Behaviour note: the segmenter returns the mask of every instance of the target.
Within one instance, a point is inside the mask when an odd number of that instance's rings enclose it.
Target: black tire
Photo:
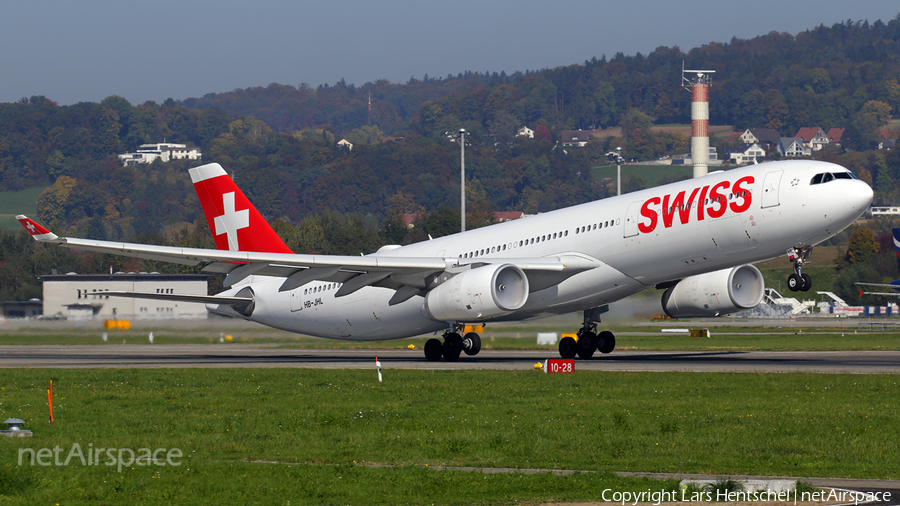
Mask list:
[[[465,335],[462,340],[463,350],[466,355],[472,356],[476,355],[480,352],[481,346],[481,341],[480,337],[477,333],[471,332]]]
[[[457,333],[453,333],[450,333],[444,336],[443,353],[445,360],[450,361],[457,361],[463,349],[462,337]]]
[[[602,331],[598,336],[598,338],[601,342],[598,346],[598,351],[603,354],[609,354],[614,350],[616,342],[615,337],[613,333],[608,331]]]
[[[800,290],[805,292],[810,290],[812,286],[812,282],[811,278],[808,274],[804,273],[801,277],[803,284]]]
[[[801,289],[803,282],[802,278],[795,273],[789,275],[787,281],[787,285],[790,290],[795,292]]]
[[[441,341],[437,339],[429,339],[425,344],[424,348],[425,358],[429,361],[433,362],[435,361],[439,361],[443,353],[443,347]]]
[[[596,350],[597,336],[591,332],[585,332],[580,335],[578,341],[576,342],[577,350],[577,355],[582,359],[587,359],[591,358]]]
[[[567,336],[561,339],[558,346],[560,357],[566,359],[570,359],[575,357],[577,353],[577,345],[576,341],[572,338]]]

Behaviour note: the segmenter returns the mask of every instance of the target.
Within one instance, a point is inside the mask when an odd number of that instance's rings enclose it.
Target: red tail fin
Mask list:
[[[280,238],[219,164],[214,163],[197,167],[189,170],[193,184],[205,214],[209,226],[214,236],[217,248],[221,250],[281,253],[293,253]]]

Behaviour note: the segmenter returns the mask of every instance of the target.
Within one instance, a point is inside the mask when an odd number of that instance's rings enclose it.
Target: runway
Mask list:
[[[188,344],[184,345],[140,345],[0,346],[0,368],[160,368],[217,367],[255,368],[274,367],[348,369],[373,368],[376,355],[380,359],[383,369],[453,370],[459,369],[504,370],[532,370],[535,364],[559,355],[548,351],[486,350],[474,357],[462,356],[457,362],[427,362],[421,350],[387,349],[315,349],[243,344]],[[625,351],[603,355],[598,354],[588,360],[575,360],[575,371],[656,371],[719,372],[892,374],[900,374],[900,351],[823,351],[809,352],[785,351]]]

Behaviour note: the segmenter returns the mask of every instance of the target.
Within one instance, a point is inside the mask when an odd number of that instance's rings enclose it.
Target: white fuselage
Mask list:
[[[838,179],[822,184],[810,185],[814,174],[847,171],[838,165],[812,161],[787,161],[767,163],[718,173],[405,246],[374,255],[398,257],[441,257],[451,266],[497,260],[514,264],[517,258],[578,257],[597,266],[532,292],[523,308],[492,320],[517,320],[576,311],[611,303],[657,284],[781,256],[792,246],[812,246],[846,229],[868,208],[873,190],[857,179]],[[423,298],[418,296],[389,307],[393,289],[369,286],[344,297],[334,297],[339,283],[315,281],[290,291],[278,292],[284,279],[253,276],[224,293],[230,295],[246,286],[253,287],[256,307],[249,320],[282,329],[320,337],[354,340],[377,340],[407,337],[448,328],[448,323],[430,318],[423,307]],[[480,321],[474,317],[465,324]]]

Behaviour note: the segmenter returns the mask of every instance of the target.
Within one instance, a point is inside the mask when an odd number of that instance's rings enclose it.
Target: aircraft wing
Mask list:
[[[230,286],[251,275],[286,278],[279,291],[291,290],[316,280],[342,282],[336,296],[348,295],[366,286],[379,286],[399,291],[395,303],[402,302],[431,288],[437,275],[456,265],[455,261],[436,257],[358,256],[316,255],[238,251],[160,246],[64,237],[59,237],[22,214],[16,218],[29,232],[35,240],[74,249],[190,265],[206,263],[203,272],[227,274],[223,285]],[[597,267],[599,261],[575,255],[544,258],[480,260],[471,264],[514,264],[523,270],[529,278],[532,292],[560,282],[576,273]]]
[[[857,282],[853,284],[864,286],[868,286],[886,288],[891,288],[895,289],[900,290],[900,285],[896,284],[869,283],[863,282]],[[895,294],[900,294],[900,292],[895,292]]]
[[[890,292],[872,292],[864,291],[858,288],[860,296],[865,295],[876,295],[887,296],[900,297],[900,285],[896,284],[870,283],[864,282],[856,282],[855,285],[879,288],[889,288],[896,291]]]

